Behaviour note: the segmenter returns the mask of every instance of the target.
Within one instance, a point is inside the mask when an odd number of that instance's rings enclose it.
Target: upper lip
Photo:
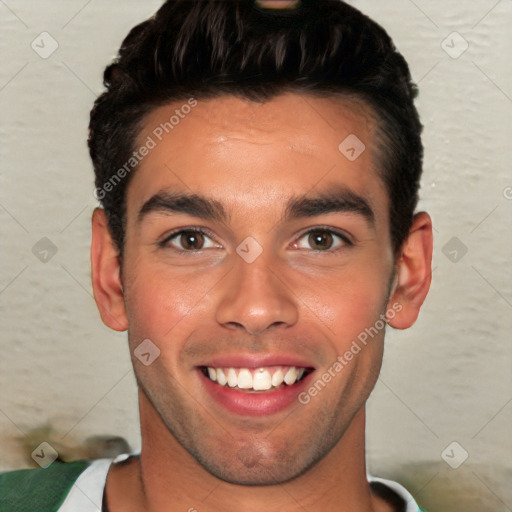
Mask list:
[[[310,362],[293,355],[279,354],[232,354],[230,355],[225,354],[221,355],[215,356],[205,362],[197,366],[201,367],[226,368],[234,367],[235,368],[258,368],[270,366],[292,366],[302,368],[308,368],[313,369],[313,365]]]

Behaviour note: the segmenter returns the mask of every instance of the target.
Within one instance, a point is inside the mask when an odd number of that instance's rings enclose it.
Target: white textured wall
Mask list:
[[[376,474],[402,480],[430,511],[512,511],[512,384],[511,338],[512,301],[510,272],[512,237],[510,226],[512,206],[512,78],[510,60],[512,53],[512,2],[491,0],[452,1],[436,0],[353,0],[353,4],[384,25],[408,60],[420,90],[419,106],[425,128],[424,137],[426,153],[421,206],[434,216],[436,234],[434,284],[419,321],[411,331],[389,333],[383,373],[369,404],[368,455],[370,469]],[[31,428],[50,422],[69,439],[81,440],[92,434],[124,435],[136,450],[140,447],[135,386],[124,334],[113,333],[101,324],[91,293],[88,253],[93,195],[93,176],[85,143],[89,109],[101,89],[101,73],[130,27],[153,13],[160,1],[97,0],[49,1],[2,0],[0,93],[2,169],[0,207],[2,241],[0,290],[2,343],[0,369],[0,470],[25,466],[16,438]],[[455,440],[470,456],[458,469],[452,469],[440,455]],[[31,248],[44,237],[49,238],[58,250],[45,264],[36,258]],[[45,30],[59,44],[56,51],[44,60],[30,47],[33,39],[43,54],[51,49],[52,40],[36,37]],[[454,464],[462,452],[458,446],[447,452]]]

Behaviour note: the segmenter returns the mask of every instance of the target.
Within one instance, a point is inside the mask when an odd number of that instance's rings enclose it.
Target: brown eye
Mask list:
[[[334,242],[332,233],[328,231],[324,230],[314,230],[309,233],[308,238],[308,242],[311,248],[315,250],[327,250],[331,248]]]
[[[296,241],[291,245],[296,249],[328,252],[330,253],[340,249],[346,248],[354,245],[348,236],[333,229],[322,227],[315,227],[306,232]]]
[[[204,236],[202,233],[192,232],[182,232],[180,235],[179,240],[182,248],[186,250],[200,250],[204,245]]]
[[[221,248],[222,246],[214,241],[208,234],[198,229],[182,229],[182,230],[175,232],[159,243],[162,248],[173,249],[184,252],[191,252],[210,249]]]

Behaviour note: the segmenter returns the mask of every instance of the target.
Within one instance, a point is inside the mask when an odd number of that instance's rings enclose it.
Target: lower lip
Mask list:
[[[300,381],[291,386],[286,385],[283,387],[274,391],[260,392],[245,392],[217,384],[210,379],[198,368],[199,376],[204,386],[211,397],[219,404],[226,409],[238,415],[253,416],[264,416],[278,413],[288,408],[293,404],[298,404],[298,396],[307,386],[307,384],[313,372],[309,374]]]

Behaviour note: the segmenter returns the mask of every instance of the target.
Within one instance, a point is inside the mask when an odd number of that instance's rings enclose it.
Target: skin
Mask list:
[[[294,9],[300,6],[301,0],[256,0],[255,4],[259,7],[264,9],[283,10]]]
[[[401,308],[388,323],[403,330],[414,323],[430,286],[433,226],[427,213],[416,214],[410,234],[399,254],[393,254],[389,226],[389,200],[377,170],[373,116],[366,107],[353,101],[287,94],[259,104],[228,96],[202,101],[142,160],[128,187],[126,239],[122,263],[109,233],[103,210],[94,211],[91,258],[94,293],[103,321],[114,330],[128,330],[130,350],[139,387],[142,444],[141,457],[111,468],[106,484],[110,511],[244,510],[250,511],[390,510],[371,493],[365,476],[365,403],[376,381],[382,361],[384,328],[306,406],[296,402],[285,410],[255,418],[229,412],[207,395],[199,379],[197,366],[220,354],[290,354],[308,361],[320,377],[361,333],[395,305]],[[340,186],[365,199],[374,213],[374,222],[354,211],[330,212],[307,218],[286,218],[285,204],[296,196],[317,197]],[[203,196],[221,203],[228,216],[222,221],[166,211],[151,211],[139,219],[139,212],[146,201],[162,190]],[[202,250],[179,252],[180,237],[159,245],[177,228],[202,227],[209,233]],[[139,138],[140,144],[183,103],[178,102],[156,109],[146,119]],[[337,147],[351,133],[365,143],[366,149],[355,161],[349,161]],[[246,263],[235,250],[248,235],[258,241],[263,251],[253,263]],[[149,366],[142,365],[133,352],[148,337],[160,350],[160,356]],[[327,244],[312,247],[308,232],[322,227]],[[325,233],[327,227],[348,239]]]

